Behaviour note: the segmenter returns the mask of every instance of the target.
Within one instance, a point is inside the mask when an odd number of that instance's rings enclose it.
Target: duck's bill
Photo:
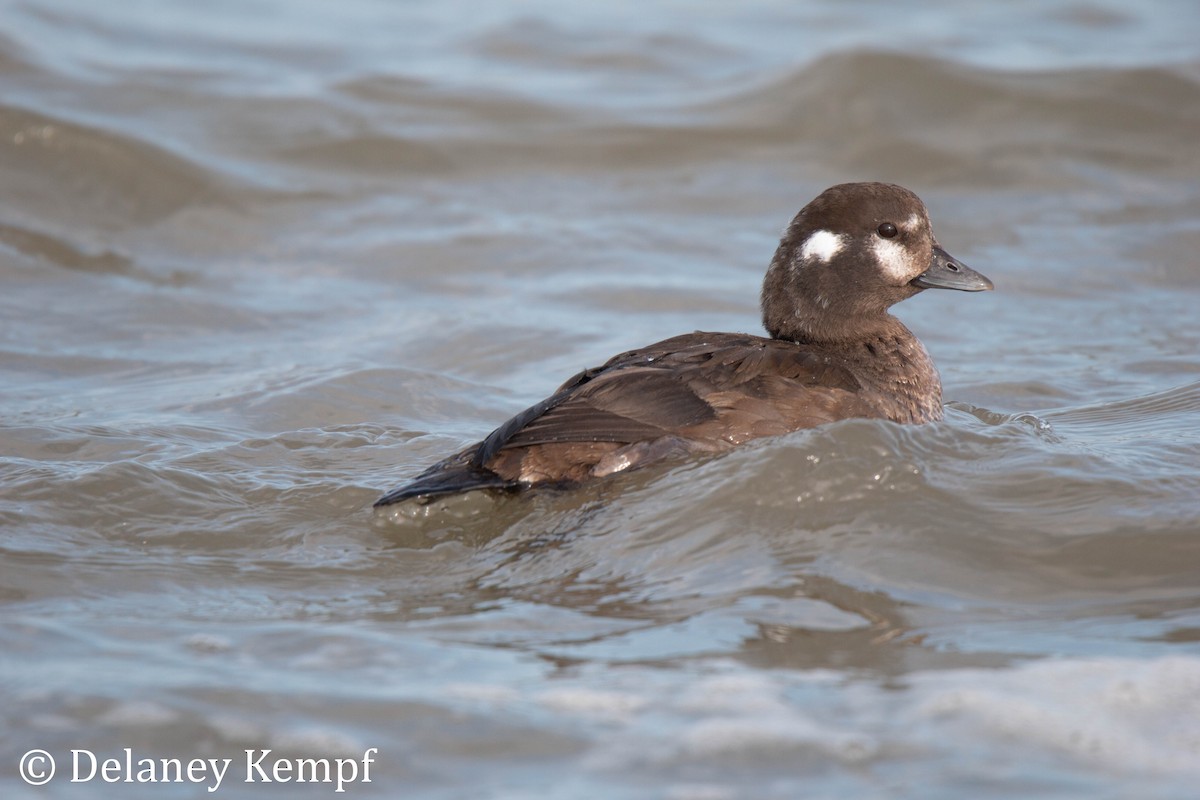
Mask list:
[[[914,285],[923,288],[949,289],[974,292],[992,290],[995,286],[987,277],[972,269],[953,257],[940,247],[934,247],[932,260],[928,269],[910,282]]]

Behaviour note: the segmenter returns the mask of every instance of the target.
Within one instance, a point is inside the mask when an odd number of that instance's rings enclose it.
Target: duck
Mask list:
[[[993,290],[992,281],[948,253],[934,236],[927,208],[913,191],[883,181],[832,185],[803,207],[787,226],[767,270],[761,292],[762,321],[767,335],[695,331],[625,352],[569,378],[547,398],[513,416],[480,441],[436,463],[375,501],[376,508],[406,502],[427,504],[439,498],[472,491],[517,492],[543,486],[570,487],[661,462],[717,454],[750,441],[854,418],[882,419],[901,424],[923,424],[943,419],[942,388],[938,371],[922,343],[889,309],[929,288],[975,292]]]

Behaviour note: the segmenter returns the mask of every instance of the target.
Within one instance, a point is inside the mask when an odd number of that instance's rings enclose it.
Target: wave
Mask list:
[[[144,139],[75,123],[57,117],[6,104],[0,107],[0,171],[9,197],[20,196],[20,203],[6,202],[5,213],[32,227],[55,226],[68,229],[80,226],[110,230],[153,224],[187,207],[221,202],[224,192],[210,172]]]
[[[298,158],[314,152],[358,169],[354,148],[380,154],[380,164],[422,170],[456,163],[476,169],[530,168],[575,171],[600,164],[615,169],[752,155],[765,149],[827,164],[831,168],[855,174],[885,170],[897,178],[980,180],[999,188],[1017,185],[1047,187],[1081,180],[1079,164],[1166,174],[1176,172],[1181,154],[1189,153],[1200,118],[1200,84],[1184,71],[1165,67],[1116,70],[1081,69],[1035,72],[990,70],[940,59],[878,51],[850,51],[831,55],[766,81],[715,86],[706,101],[688,97],[673,105],[617,109],[539,102],[518,93],[458,89],[433,101],[426,85],[389,76],[366,77],[341,84],[334,91],[382,110],[374,119],[398,118],[393,131],[373,129],[294,151]],[[1060,168],[1047,170],[1047,161],[1058,159]]]

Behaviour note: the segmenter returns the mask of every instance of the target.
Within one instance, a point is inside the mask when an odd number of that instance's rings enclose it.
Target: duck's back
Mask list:
[[[695,332],[618,355],[600,367],[585,370],[564,383],[552,396],[510,419],[481,442],[429,468],[409,484],[381,498],[378,505],[481,488],[513,488],[540,483],[568,483],[609,474],[672,456],[716,452],[755,438],[781,434],[846,418],[889,416],[848,362],[820,348],[745,334]]]

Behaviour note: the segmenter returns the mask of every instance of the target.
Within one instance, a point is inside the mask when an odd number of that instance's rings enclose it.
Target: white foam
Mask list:
[[[733,664],[679,685],[645,676],[626,675],[620,705],[631,710],[619,728],[599,734],[587,762],[593,766],[622,771],[642,765],[735,764],[758,753],[814,754],[850,765],[908,748],[923,769],[936,770],[952,763],[1027,763],[1032,774],[1080,779],[1091,775],[1102,781],[1136,774],[1152,789],[1200,779],[1200,657],[1180,656],[1144,660],[1120,658],[1046,660],[1002,669],[951,669],[907,674],[902,692],[865,683],[847,683],[835,672],[817,670],[793,673],[747,670]]]
[[[1008,748],[1019,748],[1067,757],[1086,767],[1109,771],[1200,775],[1200,660],[1187,657],[1170,657],[1147,661],[1114,659],[1039,661],[1011,671],[965,671],[934,677],[925,675],[914,681],[922,697],[907,710],[909,720],[917,729],[931,725],[950,742],[962,736]]]
[[[599,690],[580,687],[551,689],[539,693],[536,698],[548,708],[562,712],[617,719],[624,719],[651,703],[651,698],[630,692]]]

